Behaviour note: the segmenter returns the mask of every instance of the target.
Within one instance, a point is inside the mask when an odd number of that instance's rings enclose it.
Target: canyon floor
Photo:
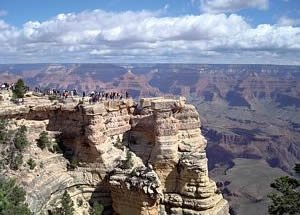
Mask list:
[[[275,178],[288,174],[277,168],[271,168],[265,161],[261,159],[257,160],[251,159],[237,158],[233,160],[234,166],[226,171],[226,174],[220,174],[220,169],[222,172],[222,167],[217,167],[210,172],[210,176],[215,180],[224,182],[222,187],[225,198],[230,202],[231,206],[235,209],[236,214],[247,215],[254,215],[252,214],[263,215],[268,214],[267,207],[270,202],[266,196],[273,190],[270,187],[270,183],[274,181]]]

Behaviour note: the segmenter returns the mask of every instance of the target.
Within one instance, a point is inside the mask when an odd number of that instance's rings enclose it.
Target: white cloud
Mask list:
[[[248,8],[255,8],[263,10],[268,8],[268,6],[269,0],[201,0],[201,10],[205,12],[212,13],[213,13],[234,12],[240,10]]]
[[[293,26],[300,25],[300,19],[294,19],[284,16],[282,17],[280,17],[277,23],[280,26]]]
[[[254,28],[249,25],[243,17],[235,14],[228,15],[222,14],[207,14],[172,17],[166,17],[156,12],[143,11],[139,12],[127,12],[113,13],[100,10],[86,11],[76,14],[60,14],[44,22],[30,21],[24,24],[22,28],[17,28],[8,24],[0,19],[0,63],[33,62],[164,62],[224,63],[258,63],[299,64],[300,54],[300,27],[261,24]]]
[[[110,50],[104,50],[106,49],[98,50],[95,49],[91,51],[90,54],[93,55],[108,55],[112,53],[112,51]]]
[[[1,16],[5,16],[9,13],[7,11],[3,10],[0,9],[0,18]]]

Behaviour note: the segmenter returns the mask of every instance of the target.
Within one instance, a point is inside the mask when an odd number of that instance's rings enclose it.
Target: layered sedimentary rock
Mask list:
[[[206,142],[201,133],[199,116],[194,106],[185,104],[185,100],[181,98],[178,100],[158,98],[147,98],[137,104],[131,99],[120,101],[104,101],[95,105],[75,104],[50,104],[22,106],[0,112],[0,115],[6,115],[12,118],[33,121],[47,121],[46,130],[61,133],[66,147],[71,151],[73,158],[79,161],[79,167],[71,172],[62,169],[61,175],[66,175],[60,180],[54,180],[57,186],[51,184],[45,175],[43,180],[48,181],[45,188],[50,195],[45,194],[41,203],[45,205],[43,209],[48,207],[50,201],[54,202],[55,193],[65,189],[74,189],[73,193],[90,192],[92,197],[98,199],[107,207],[111,205],[114,213],[120,215],[188,214],[207,215],[228,215],[228,204],[217,190],[215,183],[208,178],[207,161],[205,150]],[[42,197],[33,194],[38,191],[34,183],[27,183],[31,194],[29,198],[30,205],[35,211],[40,212],[33,203]],[[34,177],[31,181],[37,181]]]

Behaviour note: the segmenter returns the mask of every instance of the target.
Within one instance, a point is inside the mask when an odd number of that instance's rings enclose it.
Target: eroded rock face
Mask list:
[[[227,201],[217,191],[215,183],[208,178],[207,160],[205,151],[206,141],[201,133],[199,116],[194,106],[185,104],[185,99],[176,100],[159,98],[143,99],[138,106],[133,100],[113,101],[104,101],[98,104],[92,105],[60,104],[49,104],[25,106],[19,106],[12,110],[0,113],[15,119],[35,121],[47,121],[46,130],[54,132],[61,132],[65,145],[72,150],[73,155],[79,162],[79,167],[70,173],[64,168],[60,168],[60,176],[58,177],[48,171],[47,166],[39,177],[44,182],[40,182],[32,173],[30,181],[25,185],[29,191],[28,200],[32,209],[37,212],[47,209],[49,202],[55,202],[55,197],[65,189],[73,190],[74,197],[80,193],[90,193],[90,197],[100,200],[106,206],[111,205],[115,214],[121,215],[188,214],[227,215],[229,210]],[[35,201],[44,206],[37,207]],[[65,161],[55,162],[57,166]],[[45,192],[39,192],[44,187]],[[63,159],[61,156],[54,159]]]

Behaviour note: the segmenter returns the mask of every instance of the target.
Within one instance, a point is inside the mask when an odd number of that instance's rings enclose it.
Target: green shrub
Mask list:
[[[62,197],[61,203],[61,207],[58,207],[53,210],[50,214],[55,215],[73,215],[74,213],[74,207],[73,209],[74,204],[70,196],[67,191],[65,191]]]
[[[56,143],[54,144],[53,144],[51,152],[54,153],[63,154],[63,151],[60,146]]]
[[[41,132],[38,139],[36,139],[37,143],[37,145],[39,148],[43,149],[50,146],[51,145],[51,141],[49,140],[48,133],[44,131],[42,132]]]
[[[8,128],[8,120],[6,118],[2,117],[0,117],[0,144],[5,144],[7,143],[8,135],[9,135]]]
[[[22,125],[22,126],[18,128],[15,134],[14,140],[13,141],[16,149],[20,150],[18,151],[23,151],[29,144],[29,140],[28,142],[26,135],[27,130],[26,126]]]
[[[77,168],[79,163],[77,159],[75,157],[71,157],[70,161],[69,159],[69,164],[67,166],[68,171],[69,170],[73,170]]]
[[[67,191],[65,191],[62,198],[62,207],[64,211],[64,214],[67,215],[72,215],[74,212],[74,207],[73,209],[74,204],[70,196]]]
[[[49,151],[53,153],[64,154],[65,150],[65,148],[63,144],[63,139],[61,134],[57,134],[56,136],[55,134],[55,141],[52,145],[51,147],[48,147]],[[51,144],[50,142],[49,144]]]
[[[82,198],[78,197],[77,200],[77,204],[80,208],[83,204],[83,202]]]
[[[23,163],[23,156],[21,152],[11,152],[11,157],[10,155],[9,163],[10,169],[14,170],[18,170]]]
[[[25,202],[25,193],[24,189],[16,185],[16,184],[15,180],[6,180],[2,178],[0,178],[0,214],[3,215],[32,215],[32,214],[28,208],[27,204]]]
[[[96,201],[94,202],[93,203],[92,207],[89,212],[90,214],[91,215],[102,215],[102,214],[104,210],[104,206],[100,203]]]
[[[27,162],[27,163],[29,166],[32,171],[36,166],[36,163],[31,157]]]
[[[268,208],[269,215],[270,214],[276,215],[293,214],[299,214],[300,208],[300,180],[292,177],[287,176],[283,176],[276,179],[275,178],[275,182],[271,183],[271,187],[277,191],[272,193],[271,194],[267,196],[271,199],[272,203]],[[295,168],[296,170],[297,168],[297,164]]]
[[[14,131],[15,130],[10,130],[8,129],[9,125],[8,121],[5,119],[0,119],[0,135],[1,143],[6,145],[2,147],[0,159],[1,165],[4,169],[4,166],[8,165],[10,169],[14,170],[18,170],[23,163],[23,154],[22,154],[25,148],[30,144],[26,136],[27,129],[25,125],[21,126]]]
[[[44,163],[42,162],[40,162],[40,168],[43,169],[44,167]]]

